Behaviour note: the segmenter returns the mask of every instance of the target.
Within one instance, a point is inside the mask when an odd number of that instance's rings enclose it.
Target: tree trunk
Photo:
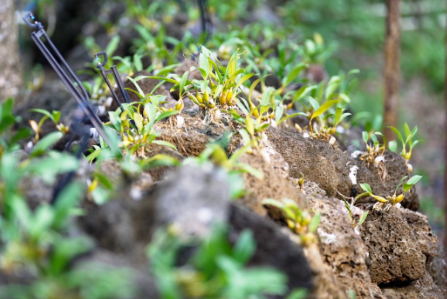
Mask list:
[[[18,29],[15,18],[14,0],[1,0],[0,9],[0,102],[5,100],[9,97],[17,97],[22,86],[21,63],[18,47],[18,35],[17,33]]]
[[[446,129],[444,135],[445,133],[444,139],[445,137],[444,145],[444,166],[445,164],[444,171],[444,215],[445,219],[444,232],[444,238],[443,242],[444,246],[445,258],[447,261],[447,226],[446,228],[447,222],[447,27],[446,25],[445,54],[445,89],[444,93],[445,100],[444,98],[445,104],[445,117],[444,122],[445,122],[444,126]],[[446,6],[447,8],[447,4],[446,2]],[[447,264],[446,267],[447,269]]]
[[[398,119],[399,86],[400,76],[400,0],[386,0],[387,11],[386,28],[386,37],[384,51],[384,122],[385,128],[384,132],[387,140],[394,140],[395,136],[391,130],[386,127],[391,126],[397,127]]]

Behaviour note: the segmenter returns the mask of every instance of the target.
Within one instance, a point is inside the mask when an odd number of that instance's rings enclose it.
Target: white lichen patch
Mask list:
[[[350,168],[350,172],[349,177],[352,183],[352,185],[357,185],[357,170],[359,169],[358,166],[355,165]]]
[[[135,186],[130,189],[130,197],[134,200],[138,201],[142,199],[142,193],[140,188]]]
[[[337,238],[335,234],[327,233],[326,233],[321,227],[317,229],[317,232],[322,243],[327,244],[335,243]]]
[[[381,163],[384,163],[385,161],[385,159],[383,155],[379,155],[381,156],[377,156],[374,161],[374,165],[376,168],[379,167],[380,162]]]
[[[352,154],[351,152],[351,157],[355,159],[356,159],[363,153],[359,150],[354,151]]]
[[[263,133],[259,148],[260,148],[260,153],[264,160],[271,165],[279,170],[282,176],[286,178],[289,176],[289,171],[290,167],[288,163],[284,160],[283,156],[279,153],[276,150],[269,140],[266,134],[264,133]]]
[[[177,128],[183,128],[184,124],[185,126],[185,121],[183,116],[179,115],[176,115],[177,124]]]

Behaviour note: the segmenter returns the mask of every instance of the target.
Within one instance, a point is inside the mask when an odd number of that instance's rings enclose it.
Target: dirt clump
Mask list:
[[[269,209],[263,206],[262,200],[270,198],[280,200],[287,198],[291,199],[298,203],[302,206],[304,202],[304,198],[299,194],[293,186],[292,182],[281,176],[281,172],[270,164],[266,162],[262,156],[245,154],[239,160],[239,162],[248,164],[263,173],[264,177],[260,179],[248,173],[244,173],[243,176],[247,193],[243,198],[239,199],[243,204],[251,209],[258,214],[264,216],[269,212],[270,217],[277,220],[282,217],[273,209]]]
[[[375,195],[386,196],[392,195],[401,178],[405,176],[409,176],[408,170],[403,159],[399,155],[389,152],[385,152],[385,165],[388,173],[383,181],[379,169],[373,166],[367,167],[366,164],[351,157],[346,153],[336,149],[327,142],[304,137],[301,133],[277,129],[270,127],[267,133],[269,139],[276,149],[284,158],[290,167],[289,176],[293,178],[300,178],[302,173],[307,179],[316,183],[326,192],[328,197],[335,196],[339,196],[338,191],[347,197],[363,192],[359,186],[360,183],[367,183],[371,186],[372,190]],[[402,206],[416,211],[419,207],[419,200],[414,187],[406,194]],[[357,171],[356,182],[349,177],[355,166]],[[369,199],[372,204],[374,199]]]
[[[198,157],[206,147],[207,143],[218,140],[224,136],[224,133],[228,131],[228,128],[221,123],[214,124],[212,123],[208,125],[203,122],[199,117],[194,117],[187,114],[180,114],[184,119],[184,124],[182,127],[178,128],[172,120],[159,121],[154,126],[155,131],[160,134],[157,138],[171,143],[175,145],[181,155],[185,157]],[[230,148],[229,151],[233,151]]]
[[[426,261],[426,257],[422,252],[418,242],[412,231],[414,229],[409,226],[399,209],[395,208],[391,208],[388,212],[379,212],[369,213],[367,219],[360,229],[362,238],[368,250],[368,255],[367,262],[369,266],[372,281],[377,284],[404,283],[408,283],[423,278],[425,274]]]
[[[308,198],[308,208],[321,213],[321,220],[317,232],[320,238],[319,248],[322,258],[329,266],[336,278],[337,284],[342,286],[345,291],[352,290],[356,293],[356,298],[373,298],[380,297],[380,290],[376,284],[372,283],[365,259],[367,252],[367,248],[359,234],[356,233],[349,220],[346,209],[341,201],[335,198],[321,198],[310,196]]]

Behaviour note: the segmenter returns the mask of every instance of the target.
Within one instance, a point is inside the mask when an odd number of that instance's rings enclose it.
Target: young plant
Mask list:
[[[343,196],[343,200],[345,204],[346,209],[348,213],[348,216],[351,221],[351,224],[353,227],[355,229],[363,224],[364,221],[366,220],[368,213],[367,211],[362,213],[363,214],[359,217],[353,214],[351,207],[351,205],[347,202],[345,198]]]
[[[0,102],[0,160],[4,154],[19,149],[18,141],[28,138],[31,134],[30,130],[26,128],[23,128],[14,133],[12,130],[12,126],[19,120],[13,113],[13,108],[14,102],[12,98],[9,98],[3,103]]]
[[[412,149],[419,143],[424,141],[422,140],[413,140],[417,132],[418,128],[416,125],[411,131],[407,123],[404,124],[405,140],[401,133],[394,127],[390,126],[389,128],[393,130],[402,144],[402,149],[401,154],[404,159],[410,173],[411,173],[413,169],[412,165],[408,163],[412,155]],[[394,152],[398,151],[397,150],[397,145],[396,141],[391,141],[389,144],[389,149]],[[408,143],[408,149],[406,148]]]
[[[43,109],[32,109],[29,111],[40,113],[44,115],[41,119],[38,124],[33,120],[28,121],[30,122],[31,127],[35,133],[35,141],[38,141],[40,137],[39,135],[41,132],[41,128],[45,121],[48,119],[52,120],[55,125],[57,130],[62,133],[64,134],[68,133],[69,129],[69,127],[59,122],[61,115],[62,114],[58,111],[54,111],[54,109],[51,114],[47,111]]]
[[[371,133],[370,137],[374,144],[369,144],[369,134],[365,131],[363,131],[362,134],[363,141],[365,142],[367,152],[362,154],[359,159],[367,163],[368,167],[372,164],[376,167],[378,167],[380,163],[384,163],[384,158],[383,153],[384,155],[386,141],[385,137],[379,132]],[[383,136],[384,140],[383,144],[381,145],[376,135]]]
[[[263,179],[263,173],[255,169],[249,165],[238,161],[241,156],[247,152],[252,144],[252,142],[236,150],[229,158],[224,149],[218,144],[214,143],[208,144],[204,151],[196,158],[188,158],[184,160],[183,164],[188,164],[188,163],[201,165],[208,162],[212,162],[213,164],[222,168],[233,174],[248,173],[254,176],[259,179]]]
[[[154,276],[161,298],[166,299],[195,298],[221,298],[244,299],[249,298],[258,299],[265,298],[265,295],[283,295],[287,292],[286,279],[283,273],[270,268],[247,268],[246,264],[254,254],[256,247],[252,232],[247,230],[240,234],[234,245],[230,244],[228,240],[228,230],[222,226],[215,226],[208,238],[195,242],[182,240],[174,229],[156,232],[147,250],[148,257],[151,262],[150,271]],[[177,260],[182,248],[189,248],[191,244],[196,246],[195,254],[185,262],[183,266],[178,266]]]
[[[161,140],[156,140],[157,134],[153,128],[154,124],[159,121],[170,116],[178,113],[178,111],[169,111],[163,112],[157,111],[156,106],[151,103],[146,103],[144,106],[143,116],[139,113],[140,109],[130,105],[122,105],[126,108],[124,112],[120,113],[120,109],[114,112],[109,112],[110,120],[109,126],[118,132],[121,137],[122,141],[120,145],[124,150],[125,152],[138,157],[145,158],[150,144],[157,144],[171,147],[176,150],[175,146],[168,142]]]
[[[407,177],[403,177],[397,186],[393,195],[389,196],[385,198],[380,196],[374,195],[370,186],[366,183],[360,184],[360,186],[365,192],[360,194],[356,196],[354,202],[360,198],[366,196],[370,196],[374,198],[374,199],[378,201],[374,206],[374,210],[379,210],[383,209],[386,211],[393,207],[397,206],[404,198],[406,192],[407,192],[423,177],[416,175],[407,180],[407,182],[403,184],[403,192],[399,195],[397,195],[397,191],[402,183]]]
[[[319,224],[321,215],[317,213],[312,217],[308,211],[303,210],[299,208],[298,204],[294,201],[290,199],[284,199],[280,201],[273,199],[266,199],[262,201],[263,205],[268,205],[273,206],[280,209],[283,213],[286,220],[288,226],[294,233],[298,234],[300,239],[300,243],[307,246],[316,242],[316,237],[314,233],[317,229]]]

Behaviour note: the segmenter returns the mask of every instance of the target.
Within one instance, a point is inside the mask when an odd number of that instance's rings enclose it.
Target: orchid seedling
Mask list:
[[[408,163],[412,155],[412,151],[414,147],[415,146],[419,143],[425,141],[421,140],[413,140],[414,137],[417,132],[418,128],[416,125],[411,131],[407,123],[405,123],[404,126],[404,130],[406,139],[404,139],[401,133],[394,127],[390,126],[389,128],[393,130],[401,142],[402,146],[402,149],[401,154],[404,159],[410,173],[411,173],[413,169],[412,165]],[[394,152],[398,151],[397,150],[397,145],[396,141],[391,141],[389,144],[389,149]],[[407,144],[409,145],[409,149],[407,151]]]
[[[360,186],[365,192],[360,194],[355,198],[354,202],[360,198],[366,196],[370,196],[374,198],[374,199],[378,201],[374,206],[374,210],[381,210],[383,207],[385,211],[390,209],[388,208],[394,207],[402,201],[403,201],[406,192],[407,192],[423,177],[418,175],[414,175],[416,176],[411,177],[407,182],[403,184],[403,193],[397,196],[397,192],[402,183],[408,176],[403,177],[397,186],[393,195],[385,198],[380,196],[374,195],[370,186],[366,183],[360,184]]]
[[[297,203],[290,199],[284,199],[280,201],[273,199],[266,199],[262,201],[263,205],[268,205],[273,206],[280,209],[283,213],[285,217],[288,226],[294,233],[298,234],[300,238],[301,244],[308,245],[312,244],[316,242],[316,238],[314,234],[316,231],[320,222],[321,214],[317,213],[312,217],[308,211],[300,209]]]

